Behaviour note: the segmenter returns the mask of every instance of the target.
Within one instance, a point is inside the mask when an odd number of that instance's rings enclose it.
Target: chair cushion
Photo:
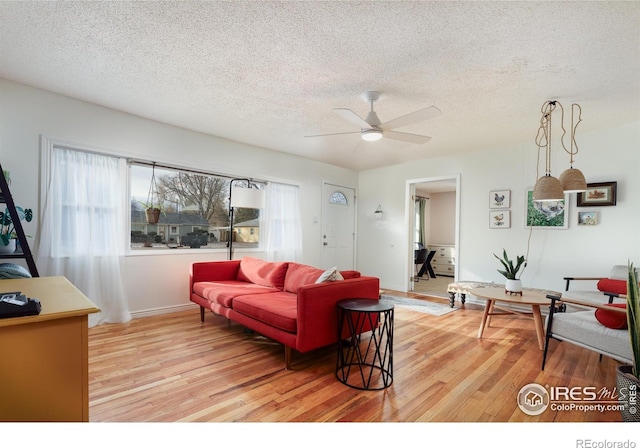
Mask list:
[[[609,279],[621,280],[626,281],[628,277],[628,266],[624,265],[614,265],[609,275]]]
[[[272,262],[250,257],[243,257],[240,262],[240,266],[237,279],[241,281],[249,282],[258,285],[276,288],[282,290],[284,286],[284,281],[288,266],[288,262]]]
[[[594,311],[581,311],[577,312],[555,313],[553,318],[552,333],[555,338],[562,339],[583,347],[605,353],[618,359],[630,362],[633,358],[628,330],[617,329],[613,329],[606,327],[598,322],[594,316]]]
[[[605,326],[609,328],[616,329],[627,329],[627,318],[626,313],[600,308],[595,309],[595,316],[598,322]],[[613,307],[626,309],[626,303],[616,304],[606,305]]]

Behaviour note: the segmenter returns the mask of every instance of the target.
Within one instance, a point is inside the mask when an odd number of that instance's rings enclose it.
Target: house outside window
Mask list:
[[[228,202],[230,178],[213,174],[190,171],[138,162],[130,162],[129,166],[131,189],[130,205],[131,235],[131,251],[173,248],[197,248],[226,249],[229,236],[229,211]],[[260,224],[260,209],[234,208],[234,248],[260,248],[259,230]],[[161,209],[160,217],[156,224],[147,223],[145,211],[150,202]],[[247,234],[252,236],[244,237],[242,230]],[[258,183],[261,189],[266,185]],[[249,222],[249,228],[242,225]]]

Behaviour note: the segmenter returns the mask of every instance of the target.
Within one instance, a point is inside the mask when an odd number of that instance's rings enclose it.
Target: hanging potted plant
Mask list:
[[[506,251],[504,248],[502,258],[498,257],[494,252],[493,256],[498,259],[504,268],[504,270],[498,269],[498,272],[506,278],[505,293],[516,294],[522,295],[522,287],[521,280],[517,277],[522,267],[524,270],[525,262],[525,256],[517,256],[515,267],[512,260],[509,259]]]
[[[147,202],[143,203],[145,207],[145,212],[148,225],[149,224],[156,224],[158,223],[161,211],[159,202],[156,202],[154,198],[157,194],[156,190],[157,186],[155,176],[155,162],[152,169],[152,176],[148,195]]]
[[[617,367],[617,386],[620,396],[620,402],[623,406],[621,413],[623,421],[632,422],[640,422],[640,413],[638,397],[640,394],[640,294],[638,282],[638,275],[631,262],[628,269],[626,312],[627,314],[627,324],[632,351],[633,365],[621,365]]]
[[[16,240],[17,236],[15,232],[15,227],[8,209],[6,207],[4,213],[0,211],[0,254],[11,254],[15,252],[16,248]],[[29,222],[33,219],[33,214],[31,209],[23,209],[22,207],[16,206],[16,210],[19,220]]]

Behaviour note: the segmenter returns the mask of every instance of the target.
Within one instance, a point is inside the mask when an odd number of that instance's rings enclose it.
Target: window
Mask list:
[[[339,191],[335,191],[337,192],[332,193],[330,197],[329,201],[331,204],[344,205],[348,205],[347,197],[341,192]]]
[[[194,248],[226,248],[229,236],[229,183],[231,178],[211,174],[136,162],[130,162],[131,195],[130,200],[131,250],[165,249],[169,247]],[[259,248],[260,209],[234,208],[234,248]],[[158,223],[148,223],[145,212],[146,208],[153,205],[161,209]],[[251,238],[242,237],[243,229],[247,233],[251,232]],[[243,186],[241,181],[234,181],[234,186]],[[252,182],[260,188],[265,188],[264,184]]]

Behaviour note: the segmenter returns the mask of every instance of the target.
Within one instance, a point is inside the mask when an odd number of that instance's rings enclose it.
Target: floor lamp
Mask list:
[[[265,191],[258,188],[256,184],[249,179],[232,179],[229,183],[230,192],[229,195],[229,232],[227,245],[228,249],[228,259],[233,260],[233,238],[234,216],[234,208],[240,208],[263,209],[265,202]],[[233,186],[234,182],[242,182],[246,183],[247,187]]]

